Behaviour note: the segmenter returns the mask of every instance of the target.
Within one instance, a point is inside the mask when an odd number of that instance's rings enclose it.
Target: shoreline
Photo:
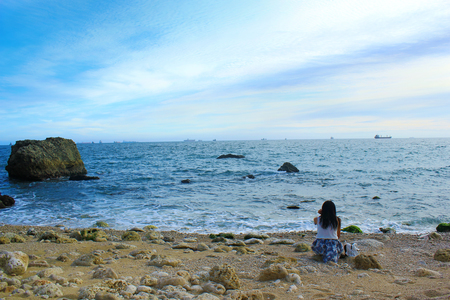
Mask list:
[[[249,295],[256,299],[422,299],[450,299],[450,262],[443,262],[433,259],[438,249],[450,249],[450,233],[439,233],[440,239],[423,237],[411,234],[394,234],[372,233],[354,234],[343,232],[340,240],[358,244],[359,254],[371,255],[383,267],[365,270],[356,268],[355,259],[348,257],[339,260],[338,264],[325,264],[317,259],[311,251],[298,252],[292,243],[310,245],[315,238],[315,232],[299,231],[267,233],[268,238],[254,244],[244,243],[244,234],[236,234],[233,239],[215,242],[207,234],[189,233],[173,231],[143,230],[136,233],[144,240],[138,241],[123,241],[121,235],[131,231],[104,229],[108,240],[99,242],[89,241],[76,241],[72,243],[57,243],[49,241],[37,241],[40,235],[51,230],[66,239],[77,230],[58,227],[0,225],[0,236],[7,234],[16,234],[24,238],[24,243],[0,244],[0,251],[22,251],[30,257],[29,266],[24,274],[17,276],[0,273],[3,282],[19,282],[19,286],[10,285],[4,289],[0,281],[0,299],[43,299],[34,292],[38,288],[32,284],[54,284],[62,293],[53,298],[77,299],[82,295],[90,295],[89,299],[94,299],[97,292],[108,292],[110,297],[97,299],[168,299],[170,295],[175,299],[246,299]],[[209,281],[210,271],[227,263],[232,268],[241,285],[237,289],[227,288],[224,294],[215,281]],[[81,257],[89,254],[101,259],[101,263],[88,266],[75,266],[74,262]],[[260,280],[262,275],[271,266],[288,271],[288,275],[277,275],[271,280]],[[153,257],[178,263],[151,265]],[[129,285],[135,288],[133,295],[126,291]],[[34,235],[26,235],[30,228],[34,228]],[[273,244],[274,240],[283,240],[287,243]],[[116,286],[106,288],[107,284]],[[42,276],[33,280],[36,275]]]

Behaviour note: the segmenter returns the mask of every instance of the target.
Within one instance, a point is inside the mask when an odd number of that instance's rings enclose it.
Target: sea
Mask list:
[[[10,179],[5,169],[11,150],[10,146],[0,146],[0,193],[15,197],[15,206],[0,210],[0,223],[19,225],[62,225],[68,228],[92,227],[98,221],[105,221],[111,228],[124,229],[153,225],[162,230],[176,230],[182,232],[211,233],[228,232],[240,233],[257,232],[278,232],[314,230],[313,220],[324,201],[331,200],[336,204],[338,216],[342,218],[342,226],[357,225],[365,232],[379,232],[379,227],[390,227],[401,233],[418,234],[433,231],[440,222],[450,222],[450,139],[395,139],[371,139],[285,140],[153,142],[143,143],[114,143],[76,144],[89,176],[99,176],[100,180],[82,181],[69,181],[67,177],[36,182],[27,182]],[[284,162],[290,162],[300,170],[297,174],[277,171]],[[242,158],[216,159],[222,154],[234,154],[246,156]],[[191,183],[181,183],[188,178]]]

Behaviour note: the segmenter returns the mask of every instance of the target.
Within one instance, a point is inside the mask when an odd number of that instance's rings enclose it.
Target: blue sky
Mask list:
[[[0,130],[0,144],[23,139],[42,139],[52,136],[71,138],[77,142],[134,140],[139,141],[172,141],[188,139],[221,140],[262,139],[347,138],[372,138],[376,133],[396,137],[450,137],[450,1],[417,1],[267,1],[263,0],[171,1],[122,1],[0,0],[0,7]]]

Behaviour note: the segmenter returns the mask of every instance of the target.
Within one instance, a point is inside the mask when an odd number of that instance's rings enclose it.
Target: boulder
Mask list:
[[[108,237],[105,231],[102,230],[97,228],[86,228],[88,229],[83,229],[80,231],[75,231],[70,234],[70,237],[75,239],[79,241],[86,240],[91,240],[97,242],[102,242],[107,241]]]
[[[260,239],[264,240],[269,238],[270,237],[266,234],[254,233],[249,233],[244,236],[244,240],[251,239],[253,238]]]
[[[441,232],[450,232],[450,223],[441,223],[436,227],[436,231]]]
[[[445,262],[450,262],[450,249],[440,249],[436,251],[434,255],[434,259],[438,261]]]
[[[93,274],[93,278],[102,279],[110,278],[111,279],[118,279],[119,277],[116,272],[112,269],[111,268],[107,268],[99,267],[100,268],[96,268]]]
[[[92,266],[100,264],[103,264],[104,262],[101,257],[99,257],[93,254],[85,254],[76,259],[72,264],[74,266]]]
[[[137,232],[133,231],[126,231],[122,236],[122,240],[125,241],[141,241],[141,237],[140,236]]]
[[[26,272],[28,267],[29,259],[28,255],[21,251],[10,252],[6,251],[0,251],[0,267],[3,268],[7,275],[21,275]]]
[[[288,173],[295,172],[299,172],[299,171],[295,166],[288,162],[286,162],[277,170],[280,171],[284,171]]]
[[[363,233],[363,232],[358,226],[354,225],[349,225],[351,226],[348,226],[342,229],[342,231],[352,233]]]
[[[358,269],[368,270],[369,269],[382,269],[381,265],[379,263],[372,255],[367,255],[361,254],[355,257],[355,268]]]
[[[53,283],[49,283],[49,284],[38,286],[35,288],[34,292],[36,296],[41,296],[41,298],[54,298],[63,296],[63,292],[61,290],[59,286]]]
[[[152,255],[151,259],[148,263],[148,265],[153,266],[161,267],[166,266],[168,266],[175,267],[182,263],[181,262],[180,260],[172,258],[172,257],[164,255]]]
[[[38,241],[42,241],[42,240],[46,241],[50,241],[56,243],[73,243],[77,241],[75,238],[68,238],[60,235],[54,231],[52,230],[48,231],[46,231],[39,236]]]
[[[436,271],[427,269],[425,268],[420,268],[415,271],[416,276],[421,277],[425,277],[438,278],[442,277],[442,274]]]
[[[10,207],[14,205],[15,203],[15,199],[7,195],[1,195],[0,193],[0,209]]]
[[[221,155],[218,157],[216,158],[218,159],[233,158],[245,158],[245,156],[243,155],[227,154],[225,155]]]
[[[298,252],[307,252],[311,251],[311,246],[308,244],[303,242],[301,243],[297,243],[299,244],[295,245],[295,250],[293,251]]]
[[[227,264],[223,264],[219,266],[215,266],[210,270],[209,274],[210,276],[210,280],[221,284],[227,289],[239,289],[240,287],[240,281],[236,273],[234,268]]]
[[[43,180],[49,178],[57,178],[62,176],[83,175],[87,173],[79,152],[73,140],[61,138],[48,138],[44,141],[34,140],[28,140],[18,141],[11,148],[11,154],[8,161],[8,165],[4,168],[8,171],[10,177],[24,180],[37,181]]]
[[[285,278],[288,274],[287,270],[286,269],[283,265],[279,264],[272,264],[267,268],[262,270],[259,276],[258,280],[261,281],[267,281],[281,279]]]

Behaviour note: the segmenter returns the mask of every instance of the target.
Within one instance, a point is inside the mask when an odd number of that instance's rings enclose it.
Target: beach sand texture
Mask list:
[[[290,232],[269,234],[267,239],[253,239],[254,244],[244,243],[244,234],[237,234],[231,239],[215,242],[208,235],[174,232],[142,231],[137,234],[144,240],[138,241],[125,241],[121,238],[126,231],[104,229],[108,240],[99,242],[89,241],[78,241],[71,243],[57,243],[39,239],[42,233],[52,230],[60,236],[68,238],[77,229],[65,229],[61,227],[38,227],[3,225],[0,229],[0,236],[17,234],[26,240],[21,243],[0,244],[0,253],[22,251],[29,256],[28,268],[24,274],[14,276],[6,273],[5,268],[0,273],[0,299],[40,299],[44,298],[69,299],[263,299],[450,299],[450,262],[435,260],[435,253],[440,249],[450,249],[450,233],[436,235],[384,234],[357,234],[343,233],[340,240],[358,244],[359,254],[370,255],[381,265],[381,269],[356,269],[355,258],[343,258],[336,264],[319,262],[311,251],[299,252],[298,243],[312,244],[315,232]],[[86,266],[74,264],[82,258]],[[0,262],[5,265],[5,257]]]

